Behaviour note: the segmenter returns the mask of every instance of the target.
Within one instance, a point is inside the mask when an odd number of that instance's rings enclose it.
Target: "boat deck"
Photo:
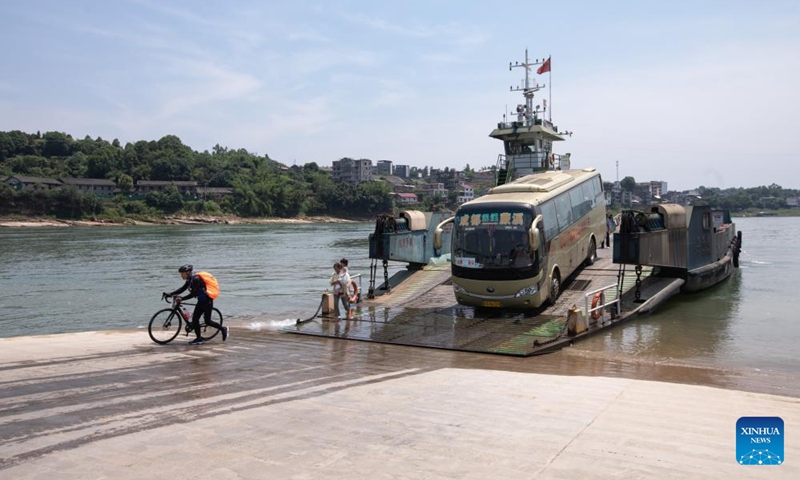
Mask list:
[[[583,309],[586,293],[617,283],[618,266],[611,262],[611,249],[598,250],[598,259],[593,266],[584,268],[564,282],[564,290],[555,305],[536,311],[513,311],[478,309],[461,305],[456,302],[450,280],[450,265],[428,265],[424,269],[407,274],[399,284],[392,286],[391,292],[376,290],[376,298],[362,301],[357,307],[351,320],[320,317],[288,327],[284,331],[298,334],[443,349],[522,356],[536,355],[556,350],[609,327],[650,311],[656,306],[679,291],[684,280],[679,279],[651,277],[649,268],[643,271],[640,288],[640,301],[636,301],[634,293],[636,277],[632,269],[626,271],[622,284],[621,316],[607,320],[605,324],[592,324],[588,330],[576,335],[567,335],[567,314],[574,305]],[[611,289],[606,294],[606,303],[614,300],[617,294]]]

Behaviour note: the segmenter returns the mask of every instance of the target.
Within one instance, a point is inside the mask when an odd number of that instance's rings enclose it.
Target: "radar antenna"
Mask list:
[[[518,68],[523,67],[525,71],[525,75],[523,87],[510,87],[510,91],[522,91],[526,101],[525,105],[518,105],[516,110],[520,121],[524,121],[524,126],[530,126],[534,124],[534,120],[538,112],[539,106],[534,108],[533,103],[534,93],[547,86],[538,84],[531,85],[531,67],[543,64],[545,60],[544,57],[541,62],[537,58],[535,62],[529,61],[527,48],[525,51],[525,59],[523,63],[516,62],[513,64],[509,61],[509,68],[510,72],[514,68]]]

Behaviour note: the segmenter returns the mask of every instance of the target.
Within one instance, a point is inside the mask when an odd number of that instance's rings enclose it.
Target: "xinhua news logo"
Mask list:
[[[781,465],[784,461],[784,421],[779,417],[740,417],[736,424],[736,452],[737,462],[741,465]]]

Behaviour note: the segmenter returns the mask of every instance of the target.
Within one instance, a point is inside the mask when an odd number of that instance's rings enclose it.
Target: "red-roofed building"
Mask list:
[[[416,194],[410,193],[395,193],[396,197],[398,201],[398,203],[406,205],[414,204],[418,203],[418,199]]]

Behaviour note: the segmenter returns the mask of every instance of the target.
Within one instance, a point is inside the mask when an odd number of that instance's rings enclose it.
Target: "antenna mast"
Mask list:
[[[510,91],[522,91],[526,101],[525,105],[517,105],[517,113],[520,121],[524,120],[524,126],[533,126],[538,108],[534,109],[533,103],[534,93],[547,85],[540,85],[537,83],[532,86],[530,76],[530,70],[532,66],[540,64],[538,59],[534,62],[529,62],[528,51],[526,48],[525,55],[525,59],[523,63],[516,62],[513,64],[509,63],[509,70],[515,68],[524,67],[525,71],[524,87],[510,87]]]

